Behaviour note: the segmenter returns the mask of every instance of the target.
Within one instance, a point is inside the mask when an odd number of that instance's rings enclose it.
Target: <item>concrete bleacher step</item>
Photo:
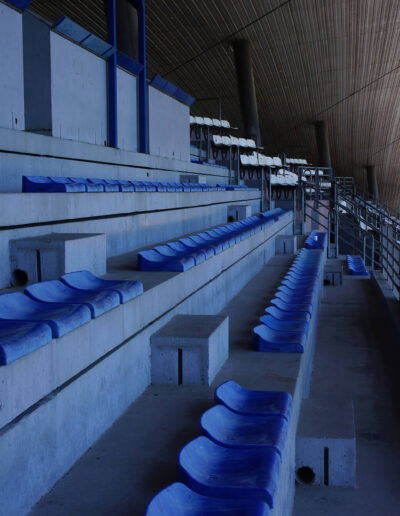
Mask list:
[[[341,486],[356,487],[356,441],[353,403],[351,399],[333,400],[311,398],[303,400],[296,439],[296,478],[299,483],[323,486]]]

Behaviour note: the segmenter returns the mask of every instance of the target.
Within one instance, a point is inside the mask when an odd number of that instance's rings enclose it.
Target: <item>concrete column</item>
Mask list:
[[[367,177],[368,187],[368,191],[370,195],[375,201],[379,201],[379,197],[377,181],[375,169],[375,165],[370,165],[366,166]]]
[[[122,52],[136,61],[139,61],[138,42],[138,12],[128,0],[118,0],[116,3],[116,14],[117,36],[117,48]]]
[[[325,120],[324,120],[314,122],[315,132],[318,150],[318,164],[322,167],[331,167],[331,162],[329,142],[328,131],[327,124]]]
[[[233,44],[237,79],[238,85],[241,113],[244,135],[247,138],[253,138],[260,146],[260,136],[258,114],[256,95],[253,71],[251,55],[251,49],[249,40],[245,39],[233,41]]]

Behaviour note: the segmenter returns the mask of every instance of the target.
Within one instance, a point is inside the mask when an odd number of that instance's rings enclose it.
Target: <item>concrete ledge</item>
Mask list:
[[[0,383],[3,387],[0,402],[3,406],[1,413],[0,454],[8,459],[0,462],[0,498],[7,509],[6,515],[25,513],[72,465],[84,452],[138,396],[150,382],[150,336],[177,314],[214,314],[219,312],[265,264],[274,254],[276,234],[292,232],[292,214],[286,214],[281,220],[217,256],[182,274],[177,274],[133,300],[105,314],[101,317],[4,368],[0,368]]]

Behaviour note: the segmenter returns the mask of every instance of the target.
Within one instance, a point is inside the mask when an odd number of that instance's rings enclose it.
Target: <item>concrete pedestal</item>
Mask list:
[[[228,358],[229,350],[229,338],[228,317],[204,315],[177,315],[168,323],[151,337],[151,375],[153,384],[165,384],[210,385],[217,373]]]
[[[327,263],[324,269],[324,283],[329,284],[335,286],[342,285],[343,281],[343,265],[341,260],[331,259]]]
[[[352,400],[342,400],[338,401],[319,399],[303,400],[296,441],[296,478],[299,483],[332,486],[356,486],[356,444],[353,405]]]
[[[26,275],[26,284],[46,280],[57,279],[63,274],[79,270],[88,270],[98,276],[104,275],[106,271],[106,235],[93,233],[53,233],[47,235],[10,241],[11,260],[12,270],[15,276],[15,271],[23,271]]]
[[[278,235],[275,240],[275,254],[295,254],[297,251],[297,240],[295,235]]]
[[[252,209],[251,205],[231,205],[229,206],[228,207],[228,221],[236,221],[244,219],[251,216],[252,214]]]

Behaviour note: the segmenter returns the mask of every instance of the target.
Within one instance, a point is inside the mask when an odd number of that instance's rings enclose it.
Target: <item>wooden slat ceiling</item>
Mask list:
[[[366,189],[365,164],[375,164],[381,197],[397,211],[400,205],[400,0],[229,0],[146,0],[146,13],[148,76],[158,73],[197,98],[220,97],[223,103],[223,116],[234,125],[240,125],[240,113],[231,40],[248,37],[251,42],[262,142],[267,155],[284,151],[291,157],[300,157],[318,163],[312,120],[326,119],[329,127],[332,161],[337,175],[354,176],[359,186]],[[45,0],[34,0],[36,11],[46,18],[48,9],[57,4],[57,13],[65,6],[65,13],[79,23],[79,16],[84,15],[85,26],[104,38],[105,26],[104,0],[81,1],[67,0],[52,2]],[[196,114],[218,115],[216,102],[196,102],[191,110]],[[266,17],[261,16],[280,5],[286,4]],[[261,17],[246,29],[239,29]]]

